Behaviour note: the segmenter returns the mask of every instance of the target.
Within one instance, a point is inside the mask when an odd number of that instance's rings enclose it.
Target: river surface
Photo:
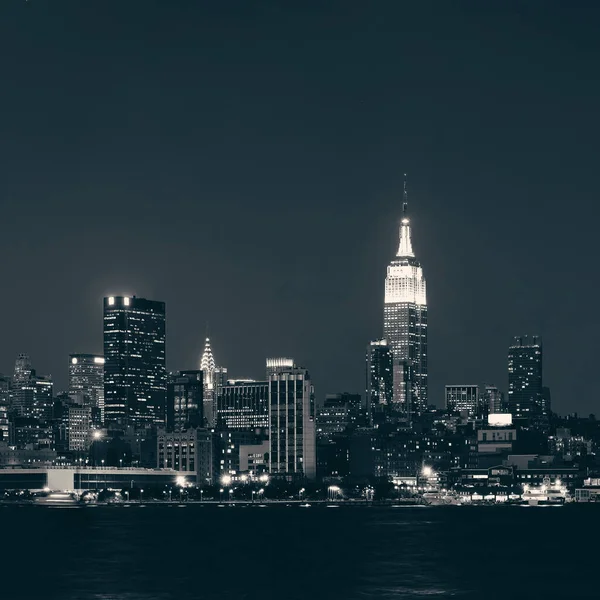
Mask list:
[[[105,506],[74,508],[57,508],[37,506],[0,506],[0,600],[34,599],[39,600],[230,600],[443,599],[561,599],[600,598],[600,506],[528,507],[410,507],[386,508],[271,506],[148,505],[144,506]]]

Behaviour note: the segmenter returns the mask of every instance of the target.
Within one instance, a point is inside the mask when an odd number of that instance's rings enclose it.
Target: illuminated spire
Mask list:
[[[415,257],[412,247],[411,238],[410,223],[407,210],[408,204],[407,187],[406,174],[405,172],[404,178],[403,203],[399,245],[397,257],[402,258]]]
[[[209,338],[207,336],[203,354],[201,360],[200,369],[203,371],[205,384],[212,386],[212,381],[215,368],[215,363]]]

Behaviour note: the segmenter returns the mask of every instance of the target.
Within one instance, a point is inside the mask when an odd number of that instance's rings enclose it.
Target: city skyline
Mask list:
[[[382,278],[394,250],[403,171],[410,176],[412,224],[428,279],[430,400],[441,406],[445,383],[486,380],[507,391],[505,346],[512,335],[541,335],[545,341],[546,380],[558,412],[595,412],[592,339],[599,324],[591,320],[592,335],[580,340],[568,323],[582,297],[595,297],[593,228],[596,221],[595,144],[600,125],[597,114],[598,81],[592,76],[600,49],[590,24],[597,22],[597,6],[538,12],[511,6],[457,10],[387,3],[353,12],[353,3],[333,3],[329,8],[247,9],[243,15],[214,6],[149,6],[142,12],[123,5],[116,21],[110,7],[73,6],[60,14],[43,2],[6,2],[2,7],[1,42],[5,55],[16,57],[7,67],[0,107],[9,118],[0,146],[5,174],[0,192],[4,233],[0,241],[1,265],[7,281],[20,281],[19,289],[1,297],[2,314],[15,316],[3,325],[0,371],[10,373],[16,353],[28,352],[41,372],[53,374],[57,389],[66,389],[65,357],[74,352],[101,353],[101,325],[96,321],[103,297],[112,294],[157,298],[169,305],[168,370],[194,369],[202,352],[206,320],[210,322],[215,354],[231,374],[260,376],[265,356],[290,355],[310,370],[317,392],[363,391],[364,343],[381,335]],[[303,321],[292,336],[286,325],[290,314]],[[559,351],[582,344],[580,360]]]
[[[124,598],[175,600],[343,600],[396,598],[531,599],[594,598],[595,516],[600,500],[600,415],[594,374],[600,321],[590,309],[583,324],[572,319],[598,296],[596,233],[600,213],[596,177],[600,132],[600,3],[551,0],[524,2],[357,0],[230,0],[226,2],[178,0],[1,0],[0,9],[2,72],[0,156],[0,477],[2,600]]]

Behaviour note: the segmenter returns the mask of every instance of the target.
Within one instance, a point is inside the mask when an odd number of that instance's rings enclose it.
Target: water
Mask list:
[[[289,506],[243,507],[149,505],[126,507],[55,508],[36,506],[0,506],[0,599],[5,600],[190,600],[243,600],[428,599],[534,598],[553,599],[598,597],[596,585],[600,512],[598,506],[532,507],[460,507],[338,508]]]

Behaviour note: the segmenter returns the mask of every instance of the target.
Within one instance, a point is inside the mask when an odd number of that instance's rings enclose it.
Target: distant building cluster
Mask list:
[[[28,354],[18,354],[12,374],[0,377],[0,468],[23,469],[56,467],[171,470],[200,485],[253,481],[268,475],[271,481],[385,482],[404,492],[418,487],[424,473],[434,473],[439,489],[470,490],[471,495],[500,494],[516,485],[529,485],[545,477],[562,478],[572,489],[584,475],[596,481],[600,428],[593,416],[583,419],[573,415],[562,419],[552,412],[550,391],[543,382],[543,348],[540,336],[516,336],[507,348],[507,394],[496,385],[461,381],[449,382],[436,398],[443,407],[432,405],[428,381],[428,331],[426,279],[413,249],[405,183],[397,253],[388,266],[384,284],[382,332],[366,345],[365,394],[343,392],[316,396],[310,373],[289,357],[268,357],[259,380],[235,378],[216,360],[210,338],[204,339],[204,351],[194,367],[168,372],[166,358],[166,303],[132,296],[107,296],[103,304],[103,353],[73,353],[64,358],[69,377],[68,390],[55,392],[52,376],[38,374]]]

